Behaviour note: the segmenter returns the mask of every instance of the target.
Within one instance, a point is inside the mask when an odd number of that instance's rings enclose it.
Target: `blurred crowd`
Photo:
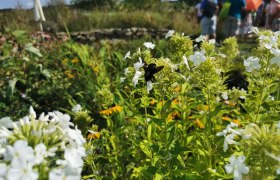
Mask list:
[[[258,27],[269,29],[273,31],[280,31],[280,0],[203,0],[195,6],[198,23],[201,25],[201,34],[206,36],[207,39],[216,39],[216,34],[217,22],[219,22],[223,25],[217,27],[221,28],[223,34],[226,38],[231,36],[244,37],[248,36],[253,26]]]

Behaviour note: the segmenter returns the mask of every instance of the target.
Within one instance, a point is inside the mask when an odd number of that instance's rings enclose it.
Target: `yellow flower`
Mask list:
[[[240,120],[236,119],[235,119],[231,121],[239,126],[241,125],[241,124]]]
[[[122,107],[117,105],[113,107],[110,108],[115,112],[121,112],[122,111]]]
[[[174,88],[174,92],[180,92],[180,86],[178,86]]]
[[[200,104],[197,106],[197,110],[200,111],[207,111],[209,108],[209,106],[207,105]]]
[[[63,59],[62,62],[64,64],[66,64],[68,61],[68,59]]]
[[[64,72],[67,77],[71,79],[73,79],[75,77],[73,73],[72,74],[71,70],[67,70]]]
[[[167,121],[169,122],[176,119],[176,118],[180,117],[180,114],[177,112],[175,111],[173,112],[169,114],[168,113]]]
[[[90,65],[89,65],[94,72],[97,73],[99,72],[99,66],[95,65],[91,63]]]
[[[99,113],[102,115],[111,115],[113,112],[113,110],[109,108],[110,109],[100,111]]]
[[[121,112],[122,111],[122,107],[117,105],[115,106],[110,108],[106,110],[103,110],[99,112],[101,115],[110,115],[114,112]]]
[[[87,139],[91,140],[94,139],[99,139],[101,135],[99,132],[95,132],[88,134]]]
[[[196,119],[195,123],[199,128],[204,129],[205,127],[199,119]]]
[[[74,58],[70,61],[74,64],[78,63],[79,61],[79,59],[75,57],[76,58]]]
[[[154,100],[153,98],[150,102],[150,104],[151,106],[155,104],[156,102],[155,98]]]
[[[195,117],[194,116],[190,116],[187,118],[191,119],[195,119]]]
[[[224,116],[220,119],[227,121],[230,121],[230,118],[226,116]]]

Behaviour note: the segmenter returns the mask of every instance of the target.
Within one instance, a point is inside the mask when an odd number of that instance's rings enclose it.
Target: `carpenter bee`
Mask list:
[[[145,81],[148,81],[156,79],[154,78],[154,74],[158,73],[160,71],[165,67],[163,66],[156,66],[156,64],[154,63],[147,64],[144,60],[144,64],[145,64],[143,67],[145,72],[144,77],[145,77]]]

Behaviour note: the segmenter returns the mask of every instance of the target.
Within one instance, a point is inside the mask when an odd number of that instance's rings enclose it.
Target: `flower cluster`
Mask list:
[[[36,119],[36,112],[30,106],[29,115],[16,122],[11,122],[13,127],[12,129],[3,125],[0,125],[1,148],[0,161],[0,165],[1,169],[0,178],[7,179],[36,179],[40,178],[53,179],[61,179],[68,178],[81,179],[80,175],[83,167],[83,158],[86,154],[83,145],[86,142],[80,131],[77,127],[73,128],[74,124],[70,120],[70,116],[62,113],[58,111],[50,112],[46,115],[44,113],[40,115],[38,119]]]
[[[225,138],[223,148],[224,151],[227,151],[229,143],[230,144],[238,144],[238,142],[234,141],[235,136],[237,135],[241,135],[240,131],[232,129],[234,128],[232,127],[238,127],[238,125],[232,122],[231,123],[227,125],[226,129],[225,129],[221,132],[217,133],[217,136],[224,136]]]
[[[245,160],[245,156],[240,156],[236,158],[235,155],[232,155],[230,158],[229,162],[230,163],[225,165],[225,169],[227,173],[233,173],[234,179],[235,180],[242,180],[242,174],[248,174],[249,170],[249,168],[244,164]]]

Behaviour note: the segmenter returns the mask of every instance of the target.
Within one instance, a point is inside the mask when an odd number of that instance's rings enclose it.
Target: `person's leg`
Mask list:
[[[210,19],[206,17],[203,17],[201,21],[201,34],[207,37],[206,38],[208,41],[209,35],[209,31]]]
[[[210,25],[209,29],[210,27],[209,32],[209,39],[216,39],[216,34],[217,20],[217,16],[213,16],[210,21]]]
[[[274,19],[272,23],[272,31],[276,32],[274,31],[280,31],[280,18],[276,19]]]

